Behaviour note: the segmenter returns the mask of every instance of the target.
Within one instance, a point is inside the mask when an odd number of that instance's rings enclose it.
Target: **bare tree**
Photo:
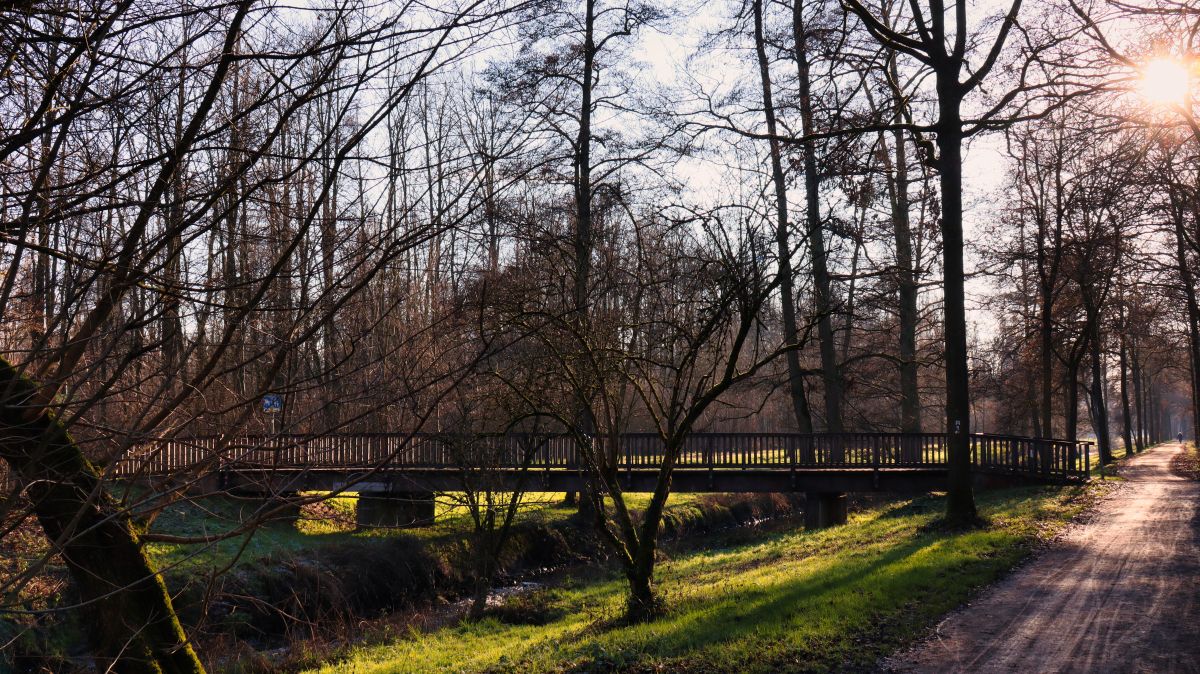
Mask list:
[[[998,62],[1021,8],[1022,0],[1015,0],[1004,16],[978,64],[970,64],[971,51],[976,47],[967,18],[967,3],[961,1],[949,9],[940,1],[931,1],[925,9],[914,3],[913,29],[905,30],[857,0],[843,0],[843,5],[862,21],[867,30],[887,49],[914,59],[934,73],[938,107],[937,119],[931,128],[936,134],[936,161],[940,183],[944,286],[943,292],[946,376],[946,413],[950,452],[947,509],[947,520],[966,524],[977,518],[970,475],[970,375],[968,361],[965,298],[965,272],[963,259],[962,148],[966,135],[962,111],[963,99],[981,84]]]
[[[51,546],[46,555],[60,554],[77,586],[98,667],[130,671],[201,671],[201,665],[177,618],[159,572],[142,549],[150,539],[133,516],[155,504],[115,498],[111,479],[150,457],[140,450],[144,439],[198,431],[211,416],[228,432],[244,426],[259,394],[277,388],[277,378],[294,356],[323,338],[319,328],[348,307],[400,251],[428,239],[430,226],[409,233],[371,255],[354,255],[347,236],[333,274],[298,311],[280,341],[261,341],[257,327],[291,279],[285,276],[341,181],[354,153],[427,75],[471,49],[480,27],[497,22],[498,9],[481,3],[430,10],[422,29],[409,29],[402,9],[370,17],[354,7],[285,16],[275,9],[240,1],[213,8],[185,3],[93,5],[67,13],[47,4],[6,13],[16,31],[5,31],[18,59],[4,76],[24,97],[4,98],[0,161],[5,162],[2,215],[7,269],[0,302],[6,321],[23,313],[26,259],[37,253],[29,296],[38,298],[40,331],[6,331],[2,366],[4,443],[0,451],[20,490],[5,501],[37,517]],[[292,155],[295,127],[314,106],[334,103],[333,91],[360,92],[386,70],[400,75],[374,109],[333,108],[346,124],[317,130],[313,145]],[[260,208],[279,185],[303,186],[306,200],[268,247],[255,248]],[[210,454],[179,477],[185,482],[215,465],[220,457]],[[175,110],[165,135],[159,109]],[[66,282],[50,287],[51,265]],[[151,492],[150,500],[169,500],[171,492]],[[47,236],[70,225],[75,236]],[[325,170],[315,173],[316,157],[326,157]],[[4,583],[27,583],[29,574]]]

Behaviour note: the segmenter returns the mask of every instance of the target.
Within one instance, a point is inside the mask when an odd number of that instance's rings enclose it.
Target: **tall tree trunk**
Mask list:
[[[46,112],[47,125],[41,134],[38,161],[39,170],[33,186],[36,206],[36,238],[39,248],[33,259],[32,282],[32,309],[34,313],[35,342],[48,333],[55,309],[54,295],[59,290],[53,286],[51,270],[54,263],[51,258],[51,220],[54,207],[51,201],[50,178],[53,162],[53,138],[58,106],[51,106]],[[50,69],[57,69],[59,43],[51,39],[47,56],[47,63]],[[53,78],[54,74],[47,72],[47,78]]]
[[[38,389],[32,381],[20,375],[7,360],[0,359],[0,389],[3,393],[0,421],[4,429],[0,454],[23,484],[45,534],[60,554],[78,590],[98,670],[137,674],[198,674],[204,671],[178,620],[165,585],[144,552],[135,526],[104,491],[96,467],[86,458],[53,414],[45,408],[31,413],[30,401],[39,398]]]
[[[1169,411],[1163,402],[1161,389],[1156,386],[1154,397],[1158,414],[1158,422],[1157,426],[1158,432],[1158,437],[1157,442],[1161,443],[1168,441],[1171,437],[1171,428]]]
[[[495,275],[499,270],[500,245],[499,212],[497,196],[495,159],[493,155],[494,150],[489,147],[485,162],[484,186],[485,194],[484,213],[485,217],[488,255],[488,270]]]
[[[591,268],[592,234],[591,141],[591,129],[594,61],[595,57],[594,27],[595,17],[595,0],[586,0],[583,54],[583,75],[581,81],[581,95],[579,125],[574,154],[574,183],[576,218],[573,242],[575,259],[575,267],[573,301],[577,324],[581,327],[586,325],[588,312],[588,288]]]
[[[335,384],[336,378],[335,370],[339,355],[337,346],[338,330],[332,308],[335,302],[336,262],[339,209],[339,181],[335,147],[341,142],[336,98],[324,103],[320,125],[317,134],[321,157],[319,178],[321,186],[327,186],[326,192],[320,194],[320,223],[317,234],[322,294],[321,305],[323,309],[319,355],[321,361],[318,376],[321,386],[322,405],[320,422],[330,432],[340,427],[339,393]],[[431,293],[437,287],[436,278],[439,263],[436,254],[430,254],[429,271],[433,277],[429,286]],[[429,245],[436,247],[441,237],[435,234]],[[436,210],[432,215],[434,231],[438,227]],[[427,115],[422,118],[423,124],[428,122]],[[426,153],[430,152],[430,144],[426,144]]]
[[[964,251],[962,216],[962,123],[960,115],[961,92],[956,69],[940,69],[937,74],[939,117],[937,130],[938,160],[942,206],[942,223],[944,286],[944,313],[947,433],[949,449],[947,519],[954,524],[965,524],[975,521],[977,514],[972,488],[970,457],[970,393],[966,327]]]
[[[1147,377],[1147,404],[1148,424],[1149,430],[1148,434],[1149,444],[1154,445],[1160,443],[1162,439],[1160,424],[1161,420],[1159,391],[1153,377]]]
[[[1192,384],[1191,394],[1192,428],[1193,432],[1191,437],[1195,438],[1200,431],[1200,403],[1200,382],[1197,381],[1197,370],[1200,369],[1200,362],[1196,362],[1196,357],[1194,354],[1190,361],[1189,365]]]
[[[587,335],[590,322],[589,289],[593,243],[592,218],[591,155],[594,74],[596,50],[594,31],[595,27],[595,0],[586,0],[583,53],[578,132],[574,149],[574,192],[576,209],[573,248],[575,260],[572,313],[574,325],[579,335]],[[577,423],[582,434],[593,434],[596,430],[596,424],[586,391],[578,391]],[[582,495],[577,499],[582,522],[590,522],[594,520],[591,511],[599,506],[596,493]],[[568,502],[574,501],[574,495],[568,495]]]
[[[908,433],[921,433],[921,410],[918,385],[918,369],[916,345],[916,335],[918,315],[917,298],[918,292],[909,213],[910,204],[908,193],[909,182],[906,145],[903,131],[894,131],[895,153],[894,178],[889,172],[888,183],[896,250],[896,260],[898,280],[900,381],[901,431]],[[895,122],[903,121],[898,111]]]
[[[1177,267],[1186,302],[1188,325],[1189,374],[1193,405],[1192,425],[1194,437],[1200,438],[1200,400],[1196,399],[1200,391],[1200,303],[1197,299],[1195,279],[1186,254],[1184,229],[1185,225],[1184,208],[1172,189],[1172,218],[1175,232]]]
[[[763,0],[754,0],[753,5],[756,54],[758,61],[764,107],[765,119],[769,140],[771,172],[776,204],[776,238],[781,309],[783,322],[784,338],[789,344],[795,344],[799,338],[795,301],[785,176],[782,166],[780,142],[776,136],[777,127],[763,27]],[[799,349],[792,349],[786,355],[790,395],[797,429],[802,433],[812,433],[813,425],[800,363]]]
[[[843,430],[841,407],[842,399],[842,382],[838,367],[832,321],[833,302],[820,209],[820,178],[816,158],[816,142],[807,137],[815,131],[807,46],[808,36],[803,17],[804,2],[795,1],[793,5],[793,33],[798,73],[799,100],[803,133],[807,139],[802,143],[806,210],[806,234],[811,252],[820,357],[825,398],[826,431],[840,434]]]
[[[49,170],[44,173],[45,179],[34,187],[37,197],[37,235],[38,250],[34,260],[32,298],[35,317],[35,328],[40,336],[46,334],[53,319],[54,306],[53,295],[57,290],[51,285],[50,230],[49,220],[52,216],[52,207],[49,196],[52,192],[48,189]],[[41,138],[41,164],[51,162],[51,133],[48,128]]]
[[[1143,375],[1136,334],[1132,341],[1131,356],[1132,366],[1131,371],[1134,387],[1134,396],[1137,420],[1135,437],[1136,449],[1139,453],[1146,448],[1145,404]]]
[[[858,287],[858,270],[864,247],[863,231],[867,213],[866,208],[858,208],[855,217],[856,231],[851,234],[854,243],[844,308],[845,321],[842,325],[840,352],[838,356],[840,362],[848,362],[850,355],[850,350],[854,333],[855,300]]]
[[[1093,428],[1097,438],[1098,448],[1101,465],[1109,465],[1113,459],[1109,429],[1107,405],[1104,393],[1104,379],[1102,371],[1102,353],[1100,347],[1099,309],[1095,307],[1089,320],[1091,333],[1090,342],[1090,349],[1091,401]]]
[[[164,359],[164,375],[173,380],[186,379],[186,374],[179,370],[186,364],[182,362],[183,334],[179,295],[182,285],[182,266],[184,222],[184,201],[186,197],[183,172],[178,170],[172,177],[167,221],[168,241],[164,271],[167,292],[164,296],[162,347]],[[186,104],[186,73],[189,68],[185,48],[180,56],[182,61],[176,91],[173,144],[177,145],[182,141],[184,133],[184,111]],[[186,23],[183,38],[183,44],[189,43]],[[171,391],[175,388],[172,382]]]
[[[1119,354],[1120,382],[1120,393],[1122,405],[1122,435],[1126,456],[1134,453],[1134,446],[1132,438],[1132,425],[1130,401],[1128,386],[1128,377],[1127,339],[1124,330],[1124,319],[1122,315],[1122,331],[1120,335]]]
[[[239,264],[238,257],[240,245],[239,224],[240,214],[243,209],[240,179],[235,178],[230,181],[225,198],[227,206],[223,234],[225,241],[223,264],[223,279],[225,302],[222,310],[225,327],[235,323],[243,301],[243,281],[239,271],[245,263]],[[242,145],[241,122],[235,121],[230,127],[229,147],[226,151],[227,175],[232,178],[240,166]],[[233,339],[229,350],[235,359],[244,359],[246,338],[244,330],[239,329]],[[241,399],[246,393],[247,367],[236,367],[233,372],[235,393]],[[230,105],[233,110],[240,110],[240,89],[236,65],[231,65],[232,78]]]
[[[1041,431],[1042,437],[1048,438],[1053,437],[1053,337],[1052,296],[1053,290],[1043,288],[1040,314],[1039,319],[1039,344],[1040,386]]]
[[[1080,364],[1078,360],[1074,360],[1069,364],[1065,383],[1067,390],[1067,404],[1064,413],[1064,420],[1067,440],[1074,442],[1077,438],[1079,398],[1078,394],[1079,384],[1079,370]]]

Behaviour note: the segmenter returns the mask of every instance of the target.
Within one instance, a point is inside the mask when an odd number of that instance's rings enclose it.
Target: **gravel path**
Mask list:
[[[1200,672],[1200,483],[1171,471],[1171,460],[1182,448],[1166,444],[1129,460],[1120,472],[1128,481],[1099,503],[1087,523],[1075,526],[1050,549],[945,619],[932,639],[887,661],[883,669],[894,672],[1100,672],[1143,673]]]

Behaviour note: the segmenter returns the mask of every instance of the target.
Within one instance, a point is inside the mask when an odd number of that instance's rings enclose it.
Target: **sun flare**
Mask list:
[[[1148,62],[1142,67],[1139,88],[1142,97],[1152,103],[1164,105],[1179,105],[1185,102],[1189,87],[1189,74],[1186,65],[1177,59],[1167,58],[1157,58]]]

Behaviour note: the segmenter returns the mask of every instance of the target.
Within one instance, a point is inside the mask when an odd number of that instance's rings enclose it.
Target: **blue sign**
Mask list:
[[[279,394],[265,394],[262,399],[262,408],[264,413],[276,413],[282,411],[282,398]]]

